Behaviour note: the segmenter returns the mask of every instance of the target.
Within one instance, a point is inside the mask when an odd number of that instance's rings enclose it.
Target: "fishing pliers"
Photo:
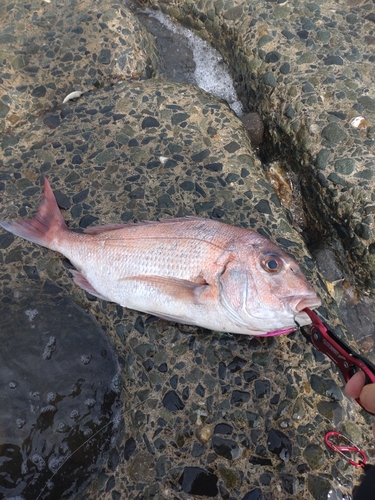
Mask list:
[[[314,312],[307,308],[304,309],[310,318],[312,323],[311,327],[299,327],[305,338],[319,351],[328,356],[338,368],[343,376],[346,383],[357,371],[362,370],[366,376],[366,384],[375,383],[375,365],[365,358],[356,352],[335,334],[328,325],[322,322]],[[355,400],[363,408],[359,398]]]

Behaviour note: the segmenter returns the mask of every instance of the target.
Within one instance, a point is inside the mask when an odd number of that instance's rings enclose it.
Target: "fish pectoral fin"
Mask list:
[[[92,295],[97,297],[106,301],[110,301],[110,299],[109,299],[98,292],[93,288],[93,287],[87,280],[79,271],[75,270],[71,270],[70,272],[72,273],[74,282],[81,288]]]
[[[140,275],[136,276],[131,276],[120,279],[123,280],[129,280],[141,282],[155,288],[160,292],[180,300],[197,303],[201,302],[203,296],[209,294],[212,289],[212,286],[200,279],[196,282],[172,277],[166,277],[154,275]]]

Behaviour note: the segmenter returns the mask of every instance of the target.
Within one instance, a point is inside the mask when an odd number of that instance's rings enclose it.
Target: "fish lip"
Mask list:
[[[305,326],[311,324],[312,320],[311,319],[306,312],[302,311],[299,311],[294,317],[295,324],[299,326],[297,327]]]
[[[321,301],[320,299],[317,295],[313,294],[315,295],[301,297],[296,299],[292,305],[292,307],[297,313],[301,313],[303,310],[307,308],[311,309],[315,309],[321,306]]]

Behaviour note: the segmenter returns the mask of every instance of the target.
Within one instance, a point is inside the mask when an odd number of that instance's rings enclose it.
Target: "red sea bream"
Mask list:
[[[264,335],[290,332],[296,328],[295,320],[300,325],[310,324],[310,320],[303,310],[306,306],[311,309],[318,307],[321,302],[301,271],[294,259],[269,240],[256,232],[222,223],[214,220],[191,217],[149,222],[107,225],[88,228],[81,234],[68,229],[62,217],[49,182],[45,178],[43,199],[33,219],[0,223],[3,228],[25,239],[61,253],[70,260],[77,270],[72,271],[75,283],[88,292],[104,300],[115,302],[125,307],[152,314],[171,321],[204,327],[212,330],[251,335]]]

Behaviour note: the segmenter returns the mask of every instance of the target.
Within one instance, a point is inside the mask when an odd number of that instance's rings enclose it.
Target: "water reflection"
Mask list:
[[[15,292],[13,298],[5,297],[0,305],[0,426],[0,498],[20,497],[26,500],[71,498],[86,485],[104,461],[120,417],[119,388],[119,367],[114,353],[105,335],[94,318],[79,308],[52,283],[43,284],[33,283],[33,287],[21,292]]]

